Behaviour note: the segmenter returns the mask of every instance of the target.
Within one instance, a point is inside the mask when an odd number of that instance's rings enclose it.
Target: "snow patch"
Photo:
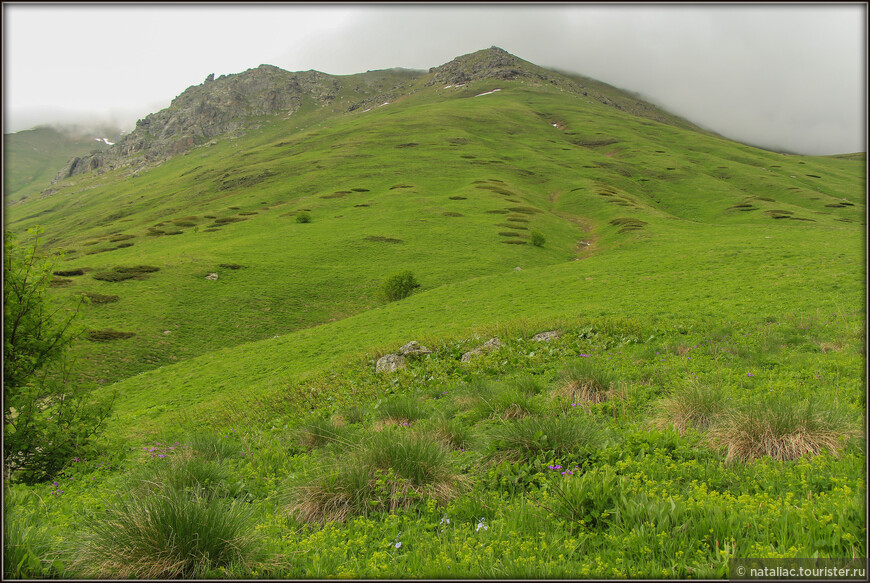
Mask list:
[[[107,138],[95,138],[95,141],[101,141],[108,145],[114,145],[114,142],[110,142]]]
[[[475,97],[480,96],[492,94],[496,92],[501,91],[501,89],[494,89],[494,90],[476,95]]]

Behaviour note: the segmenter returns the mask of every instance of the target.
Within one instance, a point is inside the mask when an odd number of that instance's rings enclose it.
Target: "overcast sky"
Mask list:
[[[136,120],[168,106],[173,97],[210,75],[233,74],[268,63],[290,71],[318,70],[329,74],[348,74],[393,67],[428,69],[467,53],[495,45],[534,64],[583,74],[641,94],[652,102],[727,137],[751,144],[809,154],[834,154],[866,150],[866,7],[864,3],[687,5],[615,4],[409,4],[405,5],[337,4],[146,4],[90,5],[14,3],[3,3],[3,132],[14,132],[43,123],[89,118],[112,120],[131,131]]]

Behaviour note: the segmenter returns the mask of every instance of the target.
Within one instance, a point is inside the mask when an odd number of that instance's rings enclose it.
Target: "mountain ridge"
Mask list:
[[[425,71],[395,68],[341,76],[314,71],[289,72],[272,65],[264,64],[240,73],[219,76],[210,75],[200,84],[189,87],[173,99],[169,107],[140,119],[133,131],[109,149],[70,159],[54,178],[54,183],[77,174],[93,171],[102,172],[125,166],[141,167],[160,162],[224,135],[243,133],[253,118],[284,113],[291,116],[308,103],[323,107],[333,106],[335,114],[365,110],[426,88],[461,86],[472,81],[487,80],[522,81],[556,87],[583,97],[591,98],[616,109],[669,124],[704,131],[687,121],[667,113],[629,93],[590,78],[546,69],[494,46],[489,48],[457,57],[449,62]]]

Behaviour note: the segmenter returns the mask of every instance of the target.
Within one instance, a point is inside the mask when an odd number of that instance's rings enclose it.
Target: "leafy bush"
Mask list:
[[[296,216],[296,222],[299,223],[310,223],[311,221],[311,216],[309,213],[305,212],[299,212]]]
[[[405,271],[393,275],[386,280],[383,286],[382,290],[385,296],[388,301],[394,301],[402,299],[410,295],[414,289],[420,287],[420,285],[411,271]]]
[[[47,293],[52,277],[54,259],[39,248],[39,231],[31,231],[34,241],[22,247],[17,243],[13,234],[7,231],[4,240],[4,432],[4,476],[31,484],[48,479],[62,470],[101,427],[110,413],[114,396],[94,400],[91,387],[71,381],[66,351],[77,336],[74,321],[78,311],[66,315],[52,306]]]
[[[541,247],[545,244],[546,240],[544,235],[540,231],[533,230],[530,234],[531,242],[534,246]]]

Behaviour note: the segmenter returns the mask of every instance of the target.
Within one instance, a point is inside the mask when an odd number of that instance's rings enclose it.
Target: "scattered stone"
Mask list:
[[[514,271],[522,271],[522,268],[518,266],[514,268]]]
[[[411,355],[420,355],[431,354],[433,350],[431,350],[426,347],[421,345],[416,341],[411,341],[399,349],[399,354],[404,356]]]
[[[543,332],[538,334],[533,337],[532,341],[550,341],[559,338],[561,335],[560,331],[553,331]]]
[[[164,330],[163,333],[164,335],[168,335],[172,333],[171,332],[170,330]]]
[[[212,280],[213,281],[218,279],[218,274],[216,273],[211,273],[206,276],[207,281],[208,280]]]
[[[397,370],[406,368],[405,357],[401,355],[391,354],[387,354],[379,359],[376,364],[376,372],[393,372]]]
[[[473,356],[484,353],[500,348],[502,344],[499,339],[494,337],[489,340],[482,345],[470,351],[463,354],[461,358],[461,362],[469,362]]]

